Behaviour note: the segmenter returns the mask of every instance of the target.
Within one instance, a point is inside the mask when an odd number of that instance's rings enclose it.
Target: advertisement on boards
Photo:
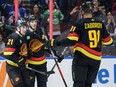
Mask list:
[[[96,79],[94,83],[93,82],[93,87],[116,87],[116,56],[114,57],[103,57],[102,60],[100,68],[98,72],[97,78]],[[59,66],[60,68],[65,81],[67,82],[65,83],[69,86],[67,87],[73,87],[72,84],[73,86],[72,76],[71,69],[72,61],[72,57],[68,58],[69,57],[65,58],[60,64],[59,62]],[[58,68],[57,67],[56,65],[54,69],[55,73],[56,74],[51,74],[48,78],[48,83],[47,81],[48,87],[65,87],[63,80],[60,73],[59,72]],[[0,59],[0,87],[12,87],[9,79],[7,74],[6,73],[5,64],[5,60],[1,58]],[[54,60],[50,58],[50,60],[48,57],[47,62],[48,60],[47,64],[48,70],[49,72],[53,67],[55,64]],[[36,87],[36,85],[34,86]]]

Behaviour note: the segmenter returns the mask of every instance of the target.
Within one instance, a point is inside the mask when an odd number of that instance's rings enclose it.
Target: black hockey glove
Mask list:
[[[64,59],[64,56],[58,51],[56,51],[54,52],[55,56],[59,59],[57,59],[59,63]]]
[[[26,58],[22,56],[21,58],[20,56],[17,62],[19,68],[23,70],[26,69]]]

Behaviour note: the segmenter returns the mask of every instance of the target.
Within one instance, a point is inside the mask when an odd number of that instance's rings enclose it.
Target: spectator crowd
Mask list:
[[[81,8],[81,3],[83,2],[88,1],[88,4],[92,4],[93,8],[93,16],[103,21],[104,25],[105,24],[108,31],[110,33],[114,40],[114,44],[111,46],[107,47],[103,46],[103,55],[116,55],[116,0],[53,0],[54,3],[55,1],[54,8],[54,15],[53,19],[54,31],[58,31],[56,33],[60,34],[61,36],[65,37],[71,24],[72,23],[76,20],[80,19],[82,17]],[[0,49],[4,48],[1,46],[3,42],[9,34],[15,31],[14,28],[15,24],[14,9],[14,0],[1,0],[0,3],[0,37],[2,37],[3,38],[1,42],[0,43]],[[27,20],[29,15],[33,14],[38,20],[39,25],[40,24],[44,16],[47,16],[45,15],[49,14],[49,0],[19,0],[19,18],[23,18],[23,19]],[[48,18],[48,23],[46,23],[46,27],[48,27],[49,20]],[[68,52],[71,54],[72,56],[72,52]],[[65,53],[67,53],[66,55],[69,53],[67,52]],[[72,48],[71,46],[69,49]]]

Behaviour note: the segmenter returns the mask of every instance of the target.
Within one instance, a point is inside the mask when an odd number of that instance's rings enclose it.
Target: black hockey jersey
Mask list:
[[[27,48],[26,41],[24,37],[20,37],[17,33],[13,33],[9,35],[6,40],[5,46],[4,53],[3,53],[5,57],[5,58],[9,59],[7,61],[7,63],[14,66],[18,66],[17,63],[18,58],[22,56],[25,56],[26,58],[27,54]]]
[[[40,65],[46,63],[46,57],[44,51],[43,39],[44,37],[41,31],[37,32],[33,32],[27,31],[26,37],[28,49],[32,51],[33,54],[31,58],[28,59],[28,63],[34,65]]]
[[[101,60],[101,54],[102,56],[101,47],[102,43],[104,45],[108,45],[112,44],[113,41],[111,37],[107,31],[104,24],[98,20],[93,18],[89,18],[83,19],[85,18],[81,19],[73,25],[72,25],[70,29],[70,33],[68,34],[67,38],[61,41],[57,41],[57,44],[61,46],[61,45],[63,46],[67,46],[74,45],[74,52],[78,52],[77,51],[81,53],[90,58],[97,60]]]

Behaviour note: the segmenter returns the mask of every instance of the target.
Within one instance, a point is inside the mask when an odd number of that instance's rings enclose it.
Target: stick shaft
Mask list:
[[[63,75],[61,70],[59,66],[55,56],[54,53],[50,47],[49,49],[53,57],[57,67],[59,71],[61,77],[64,83],[65,87],[67,87],[67,85]],[[45,36],[46,41],[50,40],[46,37],[48,36],[46,35],[43,27],[41,27],[42,31]]]
[[[44,71],[39,71],[35,69],[28,67],[25,68],[28,69],[41,74],[44,75],[50,74],[54,74],[55,73],[52,69],[52,71],[42,72]],[[4,58],[5,57],[0,56],[3,60],[4,59],[4,61],[9,59]],[[9,61],[10,61],[11,60],[9,60]]]

